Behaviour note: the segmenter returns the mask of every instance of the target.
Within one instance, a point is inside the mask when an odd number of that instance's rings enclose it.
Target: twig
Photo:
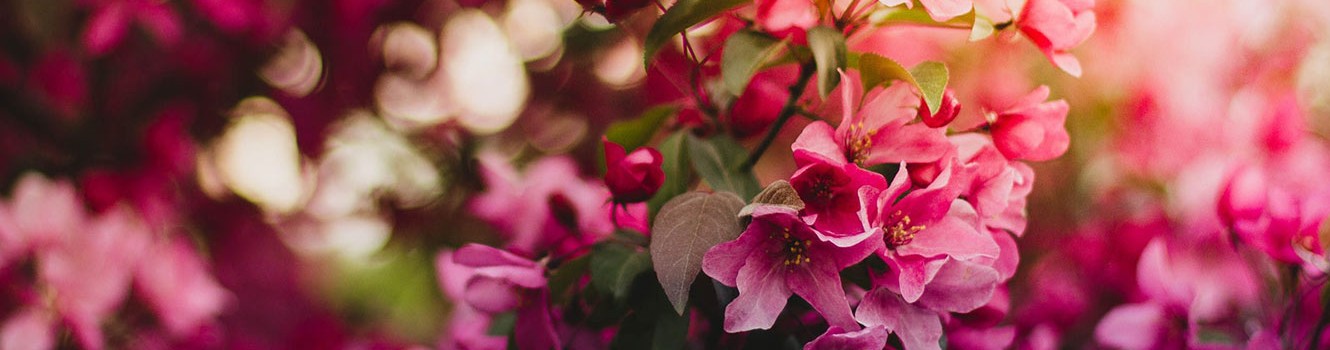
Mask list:
[[[751,170],[761,156],[774,140],[776,136],[790,117],[797,113],[798,109],[797,104],[813,74],[814,68],[813,63],[803,63],[800,67],[800,74],[795,84],[789,88],[790,94],[772,126],[760,143],[753,151],[741,166],[739,170],[746,171]]]

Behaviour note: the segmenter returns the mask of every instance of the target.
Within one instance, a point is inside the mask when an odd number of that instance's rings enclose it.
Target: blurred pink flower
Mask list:
[[[0,348],[11,350],[37,350],[54,349],[56,344],[55,329],[57,320],[48,311],[38,307],[28,307],[15,312],[0,327]]]
[[[971,11],[974,5],[972,0],[918,0],[933,20],[940,22],[946,21],[958,16],[963,15]],[[903,4],[910,8],[914,5],[912,0],[877,0],[881,3],[887,6],[897,6]]]
[[[543,158],[528,166],[522,175],[505,159],[493,153],[479,156],[480,173],[486,185],[486,191],[471,200],[470,209],[478,217],[487,221],[509,235],[508,247],[522,254],[534,255],[545,251],[562,252],[574,251],[612,232],[615,228],[610,216],[609,193],[602,184],[581,179],[576,166],[570,158],[560,156]]]
[[[818,16],[816,7],[812,1],[804,0],[757,0],[756,6],[757,10],[755,18],[760,29],[778,38],[791,40],[796,43],[804,43],[806,39],[806,30],[818,24]]]
[[[453,257],[455,252],[451,250],[444,250],[437,255],[435,265],[438,281],[444,296],[450,300],[455,301],[453,310],[439,344],[441,349],[464,349],[493,350],[506,349],[508,340],[502,336],[498,336],[487,334],[492,317],[477,310],[469,304],[461,302],[465,296],[467,283],[476,274],[474,268],[456,263]]]
[[[543,349],[560,348],[549,305],[549,292],[543,266],[503,250],[477,244],[467,244],[451,254],[452,264],[438,262],[440,280],[448,289],[460,279],[466,280],[458,301],[477,311],[490,315],[508,312],[516,312],[516,322],[513,330],[518,349]],[[479,341],[486,345],[492,343],[476,333],[466,333],[462,336],[478,338],[454,339],[461,342]],[[448,257],[448,252],[440,254],[440,259]]]
[[[82,345],[91,348],[101,348],[103,344],[101,322],[112,314],[127,295],[134,270],[150,244],[151,237],[140,219],[127,210],[117,209],[105,213],[95,219],[86,227],[70,233],[63,241],[52,247],[38,251],[38,278],[54,291],[54,307],[70,325]]]
[[[1078,78],[1082,72],[1081,65],[1075,56],[1071,55],[1068,51],[1086,41],[1096,28],[1096,17],[1093,11],[1094,0],[1027,0],[1015,25],[1057,66],[1064,71]]]
[[[222,310],[229,300],[229,294],[216,281],[202,259],[198,256],[189,242],[179,237],[157,242],[142,258],[138,265],[135,275],[135,283],[139,290],[167,329],[175,337],[185,337],[197,333],[200,328],[215,318]]]
[[[793,65],[785,65],[761,71],[755,74],[742,94],[733,102],[729,112],[729,120],[732,133],[739,138],[743,138],[763,132],[776,120],[785,102],[790,96],[788,86],[793,84],[797,78],[797,68]]]
[[[1048,86],[1041,86],[996,115],[991,125],[993,140],[998,150],[1010,159],[1021,159],[1033,161],[1046,161],[1061,156],[1069,147],[1070,139],[1064,127],[1069,105],[1063,100],[1044,102],[1049,96]]]
[[[665,175],[661,167],[663,160],[661,153],[655,149],[648,146],[635,150],[631,153],[627,153],[624,147],[608,140],[603,138],[602,143],[604,148],[606,165],[605,183],[612,195],[613,201],[617,203],[633,203],[647,201],[658,191],[665,179]]]
[[[841,269],[859,262],[871,252],[871,245],[863,244],[848,248],[840,248],[821,240],[816,231],[801,220],[793,209],[777,206],[759,206],[754,212],[752,221],[747,228],[737,239],[717,245],[707,252],[703,260],[703,272],[727,286],[737,286],[740,294],[725,309],[724,331],[732,333],[756,329],[768,329],[773,325],[791,294],[797,294],[805,300],[833,326],[856,331],[860,325],[854,321],[842,285],[839,273]]]
[[[82,37],[83,46],[94,55],[102,55],[116,48],[130,31],[130,25],[134,22],[138,23],[159,42],[165,46],[172,46],[183,37],[183,23],[169,3],[150,0],[103,0],[92,3],[92,13]]]

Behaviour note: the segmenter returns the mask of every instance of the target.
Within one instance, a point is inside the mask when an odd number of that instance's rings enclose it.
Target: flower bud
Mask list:
[[[929,107],[921,96],[918,114],[924,124],[931,128],[939,128],[945,126],[955,119],[959,112],[961,107],[952,90],[947,89],[944,94],[941,101],[941,106],[936,114],[931,113]]]
[[[651,198],[660,188],[664,180],[664,174],[662,168],[663,157],[657,150],[647,147],[636,150],[630,154],[621,146],[603,138],[605,151],[606,171],[604,180],[612,195],[612,200],[617,203],[630,203],[641,202]]]

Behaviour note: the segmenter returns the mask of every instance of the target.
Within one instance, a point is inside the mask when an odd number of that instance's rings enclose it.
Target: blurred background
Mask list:
[[[82,308],[108,347],[395,348],[437,344],[451,309],[436,279],[435,253],[466,242],[499,243],[499,229],[469,211],[469,201],[487,189],[477,167],[478,155],[494,155],[517,167],[553,156],[569,155],[581,170],[572,177],[599,187],[600,136],[613,121],[633,118],[662,103],[682,106],[666,127],[685,128],[701,118],[690,89],[689,74],[715,79],[714,66],[693,73],[678,43],[667,45],[648,72],[642,65],[642,37],[660,11],[651,6],[613,25],[571,0],[1,0],[0,5],[0,196],[8,213],[0,232],[115,230],[115,225],[140,225],[142,237],[89,244],[110,272],[64,284],[37,280],[48,254],[37,239],[0,238],[0,315],[9,326],[52,317],[31,306],[50,304],[52,292],[71,287],[113,301]],[[1214,208],[1230,174],[1242,167],[1263,168],[1293,193],[1320,193],[1330,164],[1330,4],[1320,0],[1098,0],[1098,29],[1074,53],[1085,67],[1079,79],[1056,69],[1035,47],[1009,29],[981,42],[968,42],[968,30],[895,26],[848,38],[852,50],[880,53],[909,66],[928,59],[947,62],[963,119],[972,123],[1043,84],[1072,106],[1067,122],[1072,148],[1059,159],[1034,164],[1038,177],[1028,203],[1030,226],[1020,242],[1021,266],[1008,291],[1018,346],[1089,346],[1098,320],[1115,306],[1148,298],[1137,286],[1137,261],[1151,238],[1227,235]],[[718,101],[731,112],[723,129],[753,147],[779,111],[761,97],[784,88],[754,85],[735,101]],[[762,184],[786,177],[795,169],[787,146],[807,121],[788,124],[756,169]],[[688,31],[695,49],[714,52],[737,24],[719,20]],[[1244,264],[1256,281],[1282,273],[1269,262]],[[1241,307],[1258,320],[1264,295],[1278,294],[1258,290]],[[71,347],[90,335],[57,331],[56,344]],[[1202,254],[1202,258],[1257,261],[1248,255]],[[142,220],[116,223],[125,211]],[[155,263],[135,256],[166,256]],[[543,176],[517,170],[511,176]]]

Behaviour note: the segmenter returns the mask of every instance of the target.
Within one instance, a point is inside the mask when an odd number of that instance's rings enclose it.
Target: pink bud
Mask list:
[[[955,97],[954,93],[951,89],[947,89],[944,94],[937,114],[932,114],[928,106],[921,96],[918,114],[924,124],[932,128],[944,127],[956,118],[960,110],[961,105]]]
[[[657,150],[647,147],[636,150],[630,154],[621,146],[603,138],[605,151],[606,167],[605,183],[613,197],[613,201],[617,203],[632,203],[645,201],[653,196],[664,182],[664,174],[662,169],[663,157]]]

